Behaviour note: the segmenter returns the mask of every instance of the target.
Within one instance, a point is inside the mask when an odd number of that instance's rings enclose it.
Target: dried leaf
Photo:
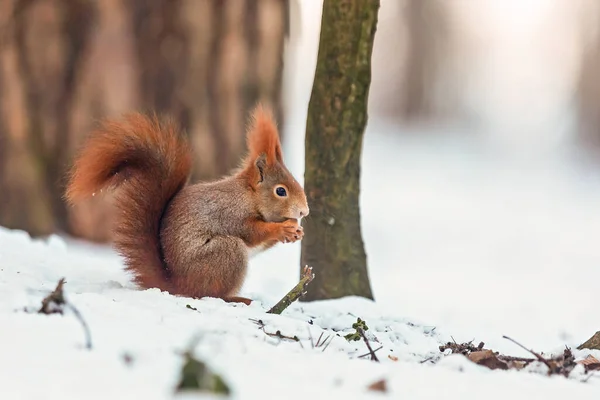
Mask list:
[[[472,352],[467,356],[469,360],[479,365],[485,366],[493,370],[497,369],[508,370],[508,364],[498,359],[493,351],[489,350],[478,351]]]
[[[513,369],[520,370],[524,368],[528,365],[528,362],[516,360],[512,360],[507,363],[509,369]]]
[[[585,365],[586,371],[600,370],[600,360],[591,355],[589,355],[584,359],[576,362],[579,364]]]
[[[387,387],[387,383],[385,379],[381,379],[381,380],[375,382],[368,386],[368,390],[371,391],[377,391],[385,393],[388,391]]]

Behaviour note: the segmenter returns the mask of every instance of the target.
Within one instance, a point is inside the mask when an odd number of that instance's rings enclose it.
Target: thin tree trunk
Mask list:
[[[305,187],[311,212],[304,223],[306,235],[302,243],[301,263],[303,268],[306,264],[314,268],[315,278],[304,301],[335,298],[351,295],[373,298],[367,270],[367,264],[360,224],[359,200],[360,182],[360,163],[363,137],[367,121],[367,106],[371,75],[371,57],[379,7],[379,0],[324,0],[317,66],[309,105],[306,134],[306,156]]]
[[[405,83],[404,104],[401,113],[406,120],[415,120],[431,118],[435,116],[436,112],[434,105],[434,90],[436,85],[438,66],[443,64],[444,58],[443,50],[447,43],[450,33],[447,26],[445,4],[437,0],[409,0],[407,5],[405,18],[409,33],[410,40],[405,77]]]
[[[578,139],[582,141],[584,145],[587,145],[596,152],[600,146],[600,77],[599,73],[600,69],[600,26],[596,26],[596,33],[592,38],[587,35],[582,35],[582,39],[586,45],[583,48],[581,56],[581,64],[579,72],[579,80],[577,90],[577,108],[579,128],[579,135]],[[589,13],[594,13],[598,14],[600,10],[596,4],[583,8]],[[582,18],[581,24],[586,27],[586,20]],[[596,25],[600,24],[596,21]],[[595,20],[600,21],[600,18]]]

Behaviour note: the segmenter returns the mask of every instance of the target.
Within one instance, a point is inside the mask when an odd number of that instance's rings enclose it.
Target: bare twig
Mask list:
[[[86,339],[86,346],[87,350],[92,348],[92,344],[91,333],[87,324],[85,320],[82,315],[77,308],[72,305],[72,304],[69,303],[67,304],[81,324],[83,328],[85,337]]]
[[[517,362],[530,363],[536,360],[536,358],[532,358],[518,357],[503,355],[497,355],[498,359],[499,359],[506,362]]]
[[[300,342],[300,339],[296,336],[288,336],[284,335],[278,330],[274,333],[267,332],[263,326],[262,328],[263,332],[267,335],[272,337],[276,337],[280,339],[284,339],[296,341],[296,342]]]
[[[383,346],[381,346],[371,352],[366,353],[362,355],[358,356],[358,358],[362,358],[368,356],[368,355],[372,355],[372,353],[375,353],[383,348]]]
[[[356,329],[362,337],[371,355],[371,360],[374,361],[379,362],[379,361],[372,348],[368,340],[362,327],[358,326]]]
[[[324,331],[322,331],[315,345],[314,340],[309,326],[308,331],[310,340],[312,348],[313,349],[321,347],[322,348],[322,352],[324,352],[333,340],[333,335],[330,335],[326,336],[324,340],[322,342],[321,340],[324,334]]]
[[[307,327],[308,332],[311,344],[311,346],[314,350],[315,346],[314,341],[312,335],[310,328],[310,327],[311,326]]]
[[[38,313],[49,314],[58,313],[62,315],[65,307],[69,307],[81,324],[83,328],[86,341],[86,348],[91,350],[92,346],[91,335],[89,328],[82,315],[77,308],[66,300],[63,289],[65,283],[65,279],[61,277],[56,287],[49,295],[42,300],[42,305],[38,312]]]
[[[322,351],[323,352],[328,348],[333,339],[333,335],[329,335],[325,340],[322,345],[323,348]],[[327,342],[327,338],[328,339],[330,340]],[[326,341],[327,343],[325,345]]]
[[[302,277],[296,286],[291,290],[274,306],[266,313],[276,314],[280,314],[292,303],[297,300],[301,297],[306,293],[306,289],[309,283],[313,280],[315,275],[312,271],[312,267],[305,266]]]
[[[511,338],[507,336],[503,336],[503,338],[509,340],[518,346],[527,351],[536,357],[537,360],[543,363],[549,368],[550,372],[553,371],[553,368],[549,361],[547,360],[539,354],[534,351],[530,349],[528,349],[523,345]]]
[[[268,332],[265,330],[265,326],[266,326],[262,320],[250,319],[252,321],[257,324],[262,331],[268,336],[272,337],[276,337],[280,339],[284,339],[291,340],[298,342],[303,347],[302,343],[301,343],[299,338],[296,335],[292,336],[287,336],[282,334],[280,330],[278,330],[274,333]]]
[[[324,331],[322,331],[319,337],[315,346],[315,347],[319,347],[319,345],[321,341],[322,337],[324,333]]]
[[[369,342],[365,335],[365,331],[369,329],[365,322],[359,318],[357,318],[357,322],[353,323],[351,327],[355,329],[355,332],[345,335],[345,339],[349,341],[359,341],[362,337],[371,355],[371,360],[379,362],[374,352],[371,347]]]
[[[583,383],[587,383],[590,379],[594,375],[596,371],[591,371],[589,375],[584,379],[582,381]]]

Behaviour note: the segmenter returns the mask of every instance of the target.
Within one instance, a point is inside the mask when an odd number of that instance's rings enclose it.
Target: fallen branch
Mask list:
[[[297,300],[305,294],[306,294],[306,288],[310,282],[314,279],[314,274],[312,271],[312,267],[305,266],[302,277],[296,286],[291,290],[275,305],[266,313],[276,314],[280,314],[291,304]]]
[[[516,357],[500,354],[498,352],[484,348],[484,343],[482,342],[475,346],[470,342],[460,344],[453,341],[439,347],[440,352],[444,352],[449,349],[454,354],[461,354],[465,356],[474,363],[492,369],[510,369],[521,370],[532,363],[537,361],[542,363],[548,367],[548,375],[562,375],[568,378],[575,367],[579,364],[583,365],[586,373],[597,369],[600,370],[600,362],[589,355],[585,360],[576,361],[574,356],[570,348],[565,347],[563,353],[546,358],[534,351],[527,348],[510,337],[504,336],[502,337],[509,340],[530,353],[535,357],[531,358]]]
[[[545,364],[549,369],[550,373],[554,370],[553,366],[550,363],[550,362],[539,354],[532,350],[528,349],[524,346],[513,339],[507,336],[503,336],[503,338],[509,340],[518,346],[527,351],[533,355],[534,355],[537,360]]]
[[[83,327],[87,350],[92,348],[91,334],[88,326],[83,317],[76,307],[70,303],[66,301],[64,294],[63,287],[65,283],[65,279],[61,277],[56,287],[49,295],[42,300],[42,305],[38,312],[44,314],[52,314],[57,313],[63,315],[64,313],[64,308],[67,307],[72,311]]]
[[[299,339],[296,335],[292,336],[283,335],[280,330],[278,330],[274,333],[268,332],[265,330],[265,326],[266,326],[262,320],[249,319],[252,321],[257,324],[262,331],[268,336],[272,337],[276,337],[280,339],[285,339],[294,341],[299,342],[302,347],[302,344]]]
[[[263,326],[263,332],[267,335],[271,337],[275,337],[280,339],[284,339],[300,342],[300,340],[296,335],[292,336],[287,336],[282,334],[280,330],[278,330],[274,333],[267,332]]]

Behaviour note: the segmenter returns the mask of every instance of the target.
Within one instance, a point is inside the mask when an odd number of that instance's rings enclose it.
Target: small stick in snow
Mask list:
[[[314,350],[315,347],[312,335],[310,328],[311,327],[307,327],[308,332],[311,344],[311,346]]]
[[[358,358],[362,358],[365,357],[369,355],[371,355],[370,351],[369,353],[366,353],[362,355],[358,356]],[[383,348],[383,346],[378,347],[377,349],[373,350],[373,353],[375,353]]]
[[[64,294],[63,287],[65,283],[65,279],[61,278],[53,292],[43,299],[41,308],[40,308],[37,313],[50,314],[56,313],[63,314],[64,307],[69,307],[81,324],[83,328],[86,341],[86,349],[92,349],[91,334],[89,328],[83,317],[76,307],[70,303],[66,301]]]
[[[374,361],[379,362],[379,361],[374,352],[366,336],[365,331],[369,329],[364,320],[357,318],[357,322],[353,323],[351,327],[355,329],[355,332],[345,335],[345,339],[349,341],[359,341],[361,337],[364,341],[368,349],[371,356],[371,360]]]
[[[583,383],[587,383],[592,376],[594,376],[594,375],[596,371],[592,371],[584,380],[582,380]]]
[[[92,348],[91,334],[88,326],[86,322],[81,314],[78,309],[73,306],[72,304],[68,303],[67,304],[81,324],[83,328],[85,337],[86,339],[86,346],[87,350]]]
[[[507,336],[503,336],[503,338],[509,340],[518,346],[527,351],[536,357],[537,360],[543,363],[549,368],[549,372],[551,373],[554,369],[550,363],[543,357],[539,354],[532,350],[528,349],[523,345],[519,343],[513,339]]]
[[[62,307],[67,303],[64,296],[63,287],[65,282],[65,278],[61,278],[58,283],[55,289],[47,296],[42,300],[42,305],[38,312],[43,314],[62,313]]]
[[[325,340],[322,345],[323,349],[322,350],[323,353],[331,343],[334,337],[332,336],[334,335],[329,335]],[[329,339],[328,343],[327,340],[327,339]],[[327,344],[324,343],[327,342]]]
[[[322,336],[323,338],[324,331],[322,331],[319,337],[315,346],[315,347],[319,347],[319,345],[321,342]]]
[[[281,314],[288,306],[301,297],[306,293],[306,288],[310,282],[314,279],[314,273],[312,273],[312,267],[305,266],[301,279],[295,287],[291,290],[274,306],[266,313],[277,314]]]
[[[379,361],[368,340],[366,337],[365,333],[361,326],[357,326],[356,329],[363,339],[371,355],[371,360],[374,361],[379,362]]]
[[[333,335],[329,335],[321,342],[322,339],[324,334],[324,331],[322,331],[315,345],[314,340],[310,328],[308,328],[309,336],[311,343],[311,345],[313,349],[321,347],[322,348],[322,352],[324,352],[329,345],[333,339]]]
[[[272,337],[276,337],[280,339],[284,339],[300,342],[301,345],[300,339],[296,336],[287,336],[282,334],[280,330],[278,330],[274,333],[267,332],[263,326],[262,328],[263,332],[267,335]]]
[[[268,332],[265,329],[265,325],[263,321],[261,320],[249,319],[253,322],[256,323],[263,332],[268,336],[272,337],[276,337],[280,339],[284,339],[291,340],[298,342],[301,346],[303,349],[303,346],[300,340],[297,335],[291,336],[287,336],[282,334],[280,330],[278,330],[274,333]]]

